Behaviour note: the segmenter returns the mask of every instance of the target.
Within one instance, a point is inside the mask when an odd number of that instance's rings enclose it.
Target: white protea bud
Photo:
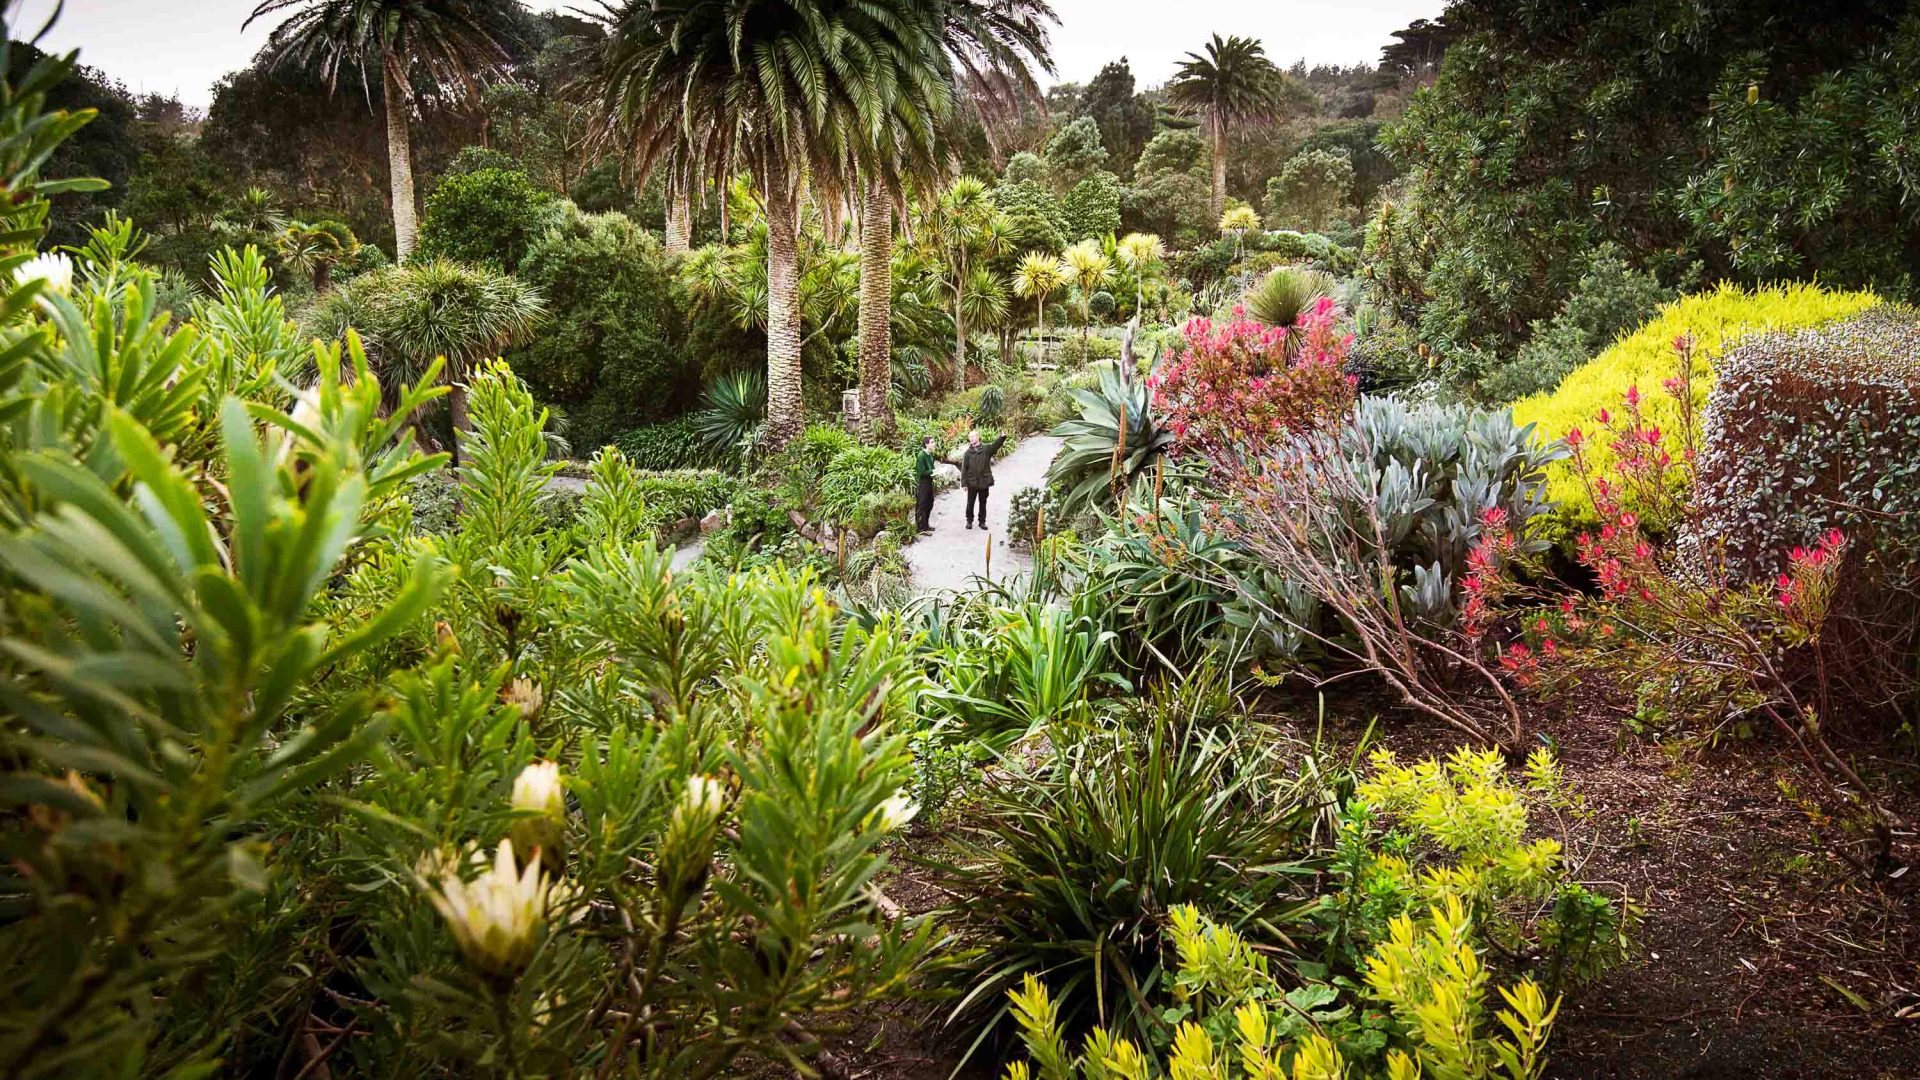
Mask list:
[[[686,814],[696,820],[703,819],[708,820],[717,819],[724,807],[725,787],[715,778],[702,775],[693,775],[688,778],[682,801],[676,812]]]
[[[517,812],[509,833],[525,857],[532,858],[537,854],[557,874],[564,865],[564,829],[566,818],[565,794],[559,764],[548,761],[534,761],[520,771],[512,786],[509,805]]]
[[[901,790],[888,798],[876,810],[870,820],[872,827],[884,832],[896,831],[911,822],[919,814],[920,807]]]
[[[538,713],[544,701],[543,693],[536,683],[525,677],[517,677],[506,687],[501,696],[504,703],[516,706],[522,717],[532,717]]]
[[[661,841],[659,862],[660,884],[671,908],[675,909],[698,891],[705,881],[710,867],[717,838],[719,818],[725,807],[726,788],[718,779],[701,774],[688,777],[681,799],[673,810]]]
[[[74,265],[71,259],[63,254],[49,252],[38,255],[28,260],[13,271],[13,278],[16,286],[24,286],[35,280],[46,281],[46,291],[64,294],[70,293],[74,274]]]
[[[537,861],[531,861],[524,871],[518,867],[510,839],[502,839],[491,866],[470,882],[462,878],[455,859],[443,856],[433,861],[423,860],[422,868],[436,871],[435,878],[422,877],[419,881],[434,906],[446,921],[464,958],[477,972],[490,978],[510,979],[523,972],[546,934],[550,887]]]

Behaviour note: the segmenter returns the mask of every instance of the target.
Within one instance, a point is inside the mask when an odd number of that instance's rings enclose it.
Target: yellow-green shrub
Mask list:
[[[1872,292],[1833,292],[1814,285],[1794,284],[1748,291],[1729,283],[1712,290],[1687,296],[1663,307],[1653,318],[1568,375],[1554,391],[1523,398],[1512,407],[1516,423],[1536,425],[1535,437],[1544,440],[1559,438],[1575,427],[1591,428],[1600,409],[1619,410],[1624,393],[1635,385],[1640,389],[1646,421],[1662,429],[1669,451],[1679,458],[1682,438],[1679,403],[1661,389],[1663,382],[1677,372],[1673,344],[1682,334],[1692,337],[1696,357],[1711,365],[1729,345],[1755,333],[1805,327],[1856,314],[1881,302]],[[1549,497],[1559,505],[1545,527],[1558,539],[1595,520],[1592,502],[1569,461],[1549,465]],[[1611,469],[1611,453],[1597,441],[1590,441],[1587,456],[1593,471],[1602,475]],[[1696,381],[1694,416],[1702,414],[1712,379]]]

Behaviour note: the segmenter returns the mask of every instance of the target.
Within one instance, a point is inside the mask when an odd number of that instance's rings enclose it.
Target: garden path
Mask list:
[[[1043,486],[1047,469],[1062,446],[1062,439],[1038,435],[1025,438],[1012,453],[994,465],[995,480],[988,506],[989,531],[965,529],[965,492],[958,486],[937,493],[931,520],[934,533],[919,538],[904,550],[916,591],[926,592],[968,589],[976,577],[986,576],[997,582],[1030,569],[1030,555],[1009,545],[1007,534],[1009,503],[1013,495],[1025,488]],[[989,537],[991,550],[991,571],[989,575]]]

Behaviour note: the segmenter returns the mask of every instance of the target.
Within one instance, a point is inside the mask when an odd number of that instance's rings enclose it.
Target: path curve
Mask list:
[[[957,486],[937,493],[931,520],[934,533],[920,537],[904,550],[916,591],[925,592],[969,589],[976,576],[988,576],[988,540],[991,536],[991,581],[1004,581],[1031,568],[1030,554],[1009,545],[1007,534],[1009,504],[1014,494],[1026,488],[1043,486],[1048,467],[1064,443],[1058,438],[1036,434],[1023,440],[1012,453],[994,464],[995,482],[988,501],[989,530],[965,529],[965,490]]]

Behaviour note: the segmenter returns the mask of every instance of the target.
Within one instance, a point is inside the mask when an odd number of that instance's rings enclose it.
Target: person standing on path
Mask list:
[[[916,501],[916,528],[920,534],[932,533],[930,518],[934,502],[934,486],[933,477],[936,461],[934,455],[935,439],[931,435],[924,440],[915,461]]]
[[[1004,434],[991,443],[983,443],[978,429],[970,432],[968,445],[961,462],[961,478],[966,490],[966,506],[967,528],[972,530],[975,517],[975,507],[977,502],[980,529],[987,529],[987,498],[994,481],[992,461],[1007,439]]]

